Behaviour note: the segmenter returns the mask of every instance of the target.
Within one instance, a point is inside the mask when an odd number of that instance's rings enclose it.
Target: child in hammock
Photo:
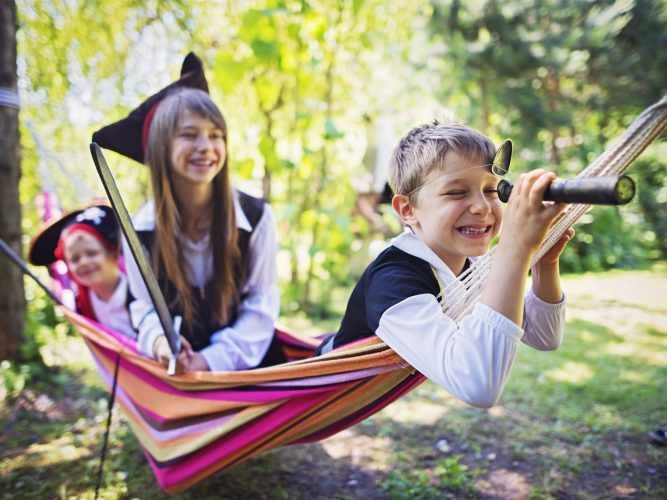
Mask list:
[[[222,113],[210,97],[202,61],[192,53],[185,57],[178,80],[147,99],[125,118],[101,129],[92,136],[95,143],[146,164],[150,170],[154,199],[145,204],[133,218],[134,227],[148,254],[172,315],[183,319],[180,331],[183,350],[178,356],[178,365],[184,372],[241,370],[278,364],[286,360],[273,329],[279,310],[279,295],[276,284],[277,275],[275,261],[277,249],[273,211],[268,203],[232,188],[230,176],[227,126]],[[131,292],[137,299],[129,305],[131,317],[138,331],[138,348],[143,354],[167,365],[171,355],[169,345],[134,258],[124,250]]]
[[[392,206],[407,228],[369,266],[352,292],[339,331],[320,346],[321,354],[353,341],[376,335],[419,371],[466,403],[480,407],[490,407],[498,401],[515,358],[518,341],[540,350],[554,350],[561,344],[564,326],[565,302],[559,279],[559,256],[574,232],[570,229],[532,269],[532,288],[524,299],[524,289],[532,257],[543,241],[550,225],[565,207],[561,204],[549,204],[542,201],[546,188],[555,177],[553,173],[537,170],[521,175],[514,188],[504,215],[497,191],[498,178],[492,171],[495,149],[490,139],[466,126],[435,123],[414,128],[400,141],[393,154],[389,175],[394,193]],[[503,234],[494,257],[490,274],[479,300],[470,313],[457,322],[443,313],[438,297],[442,288],[451,283],[479,257],[487,252],[493,239],[499,232],[504,218]]]
[[[129,301],[127,278],[119,267],[120,247],[118,222],[112,209],[105,205],[95,205],[67,214],[44,229],[32,240],[28,258],[33,265],[50,265],[61,259],[67,264],[69,274],[77,286],[76,295],[76,310],[81,314],[96,321],[105,326],[130,338],[136,338],[136,334],[131,324],[128,309]]]

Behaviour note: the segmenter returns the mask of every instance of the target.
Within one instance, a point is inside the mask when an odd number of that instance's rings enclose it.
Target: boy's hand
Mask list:
[[[575,234],[575,230],[572,228],[568,228],[564,234],[561,237],[547,253],[539,260],[537,264],[554,264],[558,262],[559,258],[566,246],[569,241],[573,238]]]
[[[556,176],[553,172],[548,172],[542,169],[538,169],[521,175],[513,189],[505,212],[501,240],[507,245],[512,245],[512,250],[518,255],[523,254],[528,257],[535,252],[543,241],[550,226],[555,219],[565,208],[566,204],[545,203],[543,200],[545,191]]]

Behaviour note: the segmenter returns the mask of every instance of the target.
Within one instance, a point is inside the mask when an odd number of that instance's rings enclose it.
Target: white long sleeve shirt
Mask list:
[[[262,216],[252,234],[249,243],[249,264],[247,281],[240,294],[245,297],[239,306],[238,317],[233,324],[218,331],[211,336],[209,345],[200,351],[211,370],[218,371],[244,370],[256,367],[262,360],[272,341],[275,321],[279,313],[279,293],[276,284],[276,261],[277,245],[274,214],[269,204],[265,204]],[[154,358],[153,345],[163,331],[144,282],[126,241],[123,241],[123,251],[125,256],[130,289],[136,300],[130,304],[130,313],[133,324],[138,330],[138,348],[144,355]],[[211,277],[212,267],[212,255],[207,237],[198,242],[193,242],[186,238],[181,240],[191,285],[202,289]],[[149,231],[155,228],[154,202],[148,201],[132,219],[137,231]],[[241,207],[235,191],[234,205],[237,227],[250,232],[251,226]]]
[[[429,247],[410,232],[404,232],[369,266],[351,296],[341,327],[332,344],[335,348],[354,339],[376,334],[409,363],[427,377],[463,401],[477,407],[491,407],[500,397],[515,359],[518,341],[540,350],[555,350],[562,342],[565,319],[565,299],[557,304],[546,303],[538,298],[531,289],[525,299],[523,328],[488,306],[477,302],[471,312],[457,322],[443,313],[437,296],[440,292],[434,270],[445,287],[458,278]]]
[[[96,293],[89,289],[87,291],[91,306],[94,313],[99,322],[110,329],[120,333],[130,338],[134,339],[137,335],[131,324],[129,313],[127,307],[127,301],[128,281],[126,276],[120,272],[118,285],[109,299],[105,301],[98,297]]]

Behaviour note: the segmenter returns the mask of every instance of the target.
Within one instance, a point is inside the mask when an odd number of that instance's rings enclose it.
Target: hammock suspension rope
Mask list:
[[[667,127],[667,95],[642,112],[621,136],[611,146],[576,177],[581,178],[624,174],[633,162]],[[478,260],[461,276],[459,281],[449,284],[442,293],[448,299],[441,301],[444,313],[457,321],[468,313],[481,294],[484,284],[488,278],[495,251],[495,247]],[[570,204],[549,229],[545,242],[531,260],[531,267],[547,253],[566,231],[570,227],[592,207],[590,205]]]

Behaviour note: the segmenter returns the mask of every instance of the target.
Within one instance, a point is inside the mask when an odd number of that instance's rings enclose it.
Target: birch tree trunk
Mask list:
[[[17,254],[21,256],[21,208],[19,199],[20,161],[20,144],[18,114],[16,30],[17,26],[16,5],[13,0],[0,0],[0,236]],[[22,343],[25,312],[25,303],[22,273],[3,253],[0,257],[0,359],[18,360]]]

